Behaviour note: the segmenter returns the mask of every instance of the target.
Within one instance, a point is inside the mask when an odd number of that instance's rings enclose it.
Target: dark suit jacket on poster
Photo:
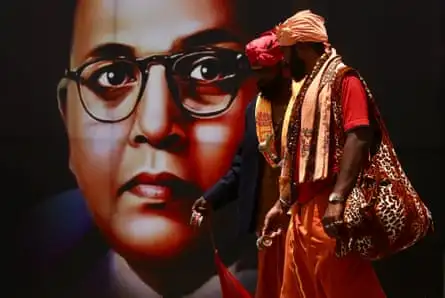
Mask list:
[[[16,282],[19,286],[16,294],[9,297],[58,298],[117,298],[111,276],[112,269],[111,262],[112,251],[105,241],[92,220],[84,199],[79,190],[71,190],[49,199],[25,217],[24,223],[19,230],[17,252],[18,257],[21,268],[17,270],[19,274]],[[255,290],[256,278],[256,272],[251,267],[247,268],[241,267],[235,274],[245,287],[251,291]],[[215,289],[218,293],[213,296],[220,297],[219,290],[219,284]],[[244,261],[244,255],[239,255],[238,260]],[[231,255],[230,250],[223,250]]]
[[[93,222],[81,193],[78,189],[68,191],[47,200],[29,213],[25,215],[18,237],[18,252],[21,262],[25,268],[22,275],[23,288],[19,289],[18,297],[67,297],[71,297],[85,285],[89,288],[85,298],[94,295],[98,297],[110,297],[108,281],[109,261],[109,248]],[[91,287],[86,285],[91,283]]]
[[[217,209],[235,200],[238,200],[238,216],[240,233],[242,234],[255,232],[257,200],[259,193],[259,183],[262,172],[264,161],[258,147],[259,143],[257,137],[255,121],[255,112],[256,98],[247,106],[245,117],[245,131],[243,139],[229,171],[220,181],[205,193],[204,197]]]

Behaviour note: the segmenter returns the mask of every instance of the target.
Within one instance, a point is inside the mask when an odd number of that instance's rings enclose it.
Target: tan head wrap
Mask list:
[[[328,42],[328,37],[326,28],[324,24],[324,18],[311,12],[310,10],[305,10],[297,13],[288,19],[283,23],[277,26],[277,36],[280,46],[290,46],[300,42],[319,42],[327,44]]]

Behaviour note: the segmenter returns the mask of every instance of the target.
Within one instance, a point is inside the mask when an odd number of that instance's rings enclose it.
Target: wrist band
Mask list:
[[[282,206],[283,207],[287,209],[289,209],[292,205],[292,203],[291,203],[286,200],[282,198],[279,198],[279,201]]]
[[[328,202],[331,203],[344,203],[346,199],[342,196],[339,195],[335,193],[331,193],[328,199]]]

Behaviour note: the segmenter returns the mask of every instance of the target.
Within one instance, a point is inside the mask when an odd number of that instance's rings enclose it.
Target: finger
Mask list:
[[[202,221],[203,223],[204,217],[203,216],[199,216],[197,219],[197,226],[200,227],[201,227]]]
[[[322,224],[323,226],[336,225],[343,222],[341,218],[337,217],[326,216],[322,218]]]
[[[193,213],[190,219],[190,225],[194,227],[196,227],[197,220],[196,215],[197,214]]]
[[[331,224],[333,223],[328,223],[323,225],[324,230],[327,235],[332,238],[335,237],[335,227]]]
[[[269,236],[271,238],[275,238],[277,236],[277,232],[274,231],[270,233]]]
[[[261,232],[261,236],[263,236],[267,234],[267,230],[264,226]]]
[[[202,213],[206,212],[207,208],[203,206],[197,206],[196,211],[200,213]]]
[[[338,238],[340,234],[339,231],[339,230],[343,223],[343,221],[339,220],[341,221],[333,221],[325,225],[323,225],[325,231],[327,235],[333,238]]]
[[[188,223],[192,226],[194,226],[195,222],[195,212],[193,212],[190,218],[190,223]]]
[[[197,211],[201,206],[201,205],[200,201],[196,201],[193,205],[192,207],[192,211]]]
[[[262,237],[259,237],[256,242],[256,247],[257,245],[258,250],[262,250],[266,247],[264,247],[264,243]]]
[[[258,250],[262,250],[263,249],[262,245],[261,240],[259,237],[256,242],[256,245]]]
[[[195,227],[199,227],[201,224],[203,220],[203,216],[199,213],[195,212],[193,212],[190,221],[190,225],[194,226]]]
[[[273,239],[274,238],[275,238],[281,234],[277,231],[274,231],[270,233],[269,236],[269,237]]]
[[[282,233],[282,229],[280,228],[276,229],[278,230],[272,231],[272,233],[270,235],[271,238],[274,238],[281,235]]]
[[[333,222],[334,225],[338,227],[338,226],[342,226],[344,223],[343,219],[339,217],[340,218],[336,218]]]
[[[269,230],[269,228],[270,222],[268,218],[266,218],[264,222],[264,223],[261,235],[263,236],[266,235]]]

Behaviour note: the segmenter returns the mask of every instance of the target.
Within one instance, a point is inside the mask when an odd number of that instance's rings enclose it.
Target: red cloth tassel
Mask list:
[[[221,286],[222,294],[223,298],[252,298],[251,295],[228,269],[224,264],[219,256],[217,250],[215,250],[214,259]]]
[[[222,295],[223,298],[253,298],[251,295],[228,269],[222,261],[216,248],[216,245],[211,225],[210,217],[206,220],[207,230],[208,228],[210,238],[214,252],[214,259],[221,287]],[[195,227],[199,227],[205,218],[199,213],[194,211],[191,217],[190,224]]]

